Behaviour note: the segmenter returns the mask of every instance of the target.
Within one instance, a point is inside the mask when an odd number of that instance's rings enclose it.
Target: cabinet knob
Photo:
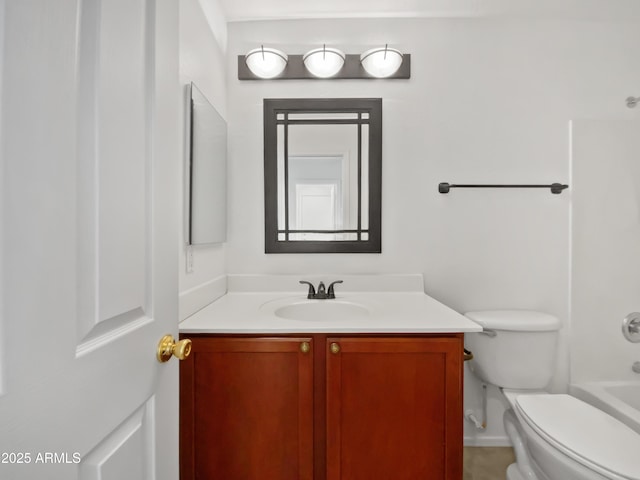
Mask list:
[[[180,360],[183,360],[188,357],[191,352],[192,340],[186,339],[176,342],[174,338],[170,335],[166,335],[159,341],[157,352],[157,358],[159,362],[163,363],[168,361],[173,355]]]
[[[330,350],[332,354],[338,354],[340,351],[340,345],[337,343],[331,343],[330,346]]]
[[[309,352],[311,348],[309,342],[302,342],[300,345],[300,351],[305,354]]]

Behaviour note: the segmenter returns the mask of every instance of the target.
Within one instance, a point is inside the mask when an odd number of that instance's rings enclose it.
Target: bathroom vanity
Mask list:
[[[406,479],[453,480],[462,478],[462,390],[463,332],[480,330],[479,326],[421,292],[360,292],[338,293],[336,300],[307,300],[303,290],[298,294],[290,292],[231,292],[181,323],[181,336],[192,340],[192,355],[181,363],[181,479],[339,480]]]

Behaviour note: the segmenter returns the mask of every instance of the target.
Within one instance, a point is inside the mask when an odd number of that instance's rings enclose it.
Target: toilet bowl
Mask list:
[[[616,419],[577,398],[564,394],[550,394],[544,390],[553,373],[559,321],[554,317],[539,312],[503,310],[499,311],[469,312],[466,316],[483,326],[485,332],[466,334],[466,347],[473,351],[474,357],[470,364],[471,369],[482,381],[498,386],[510,407],[504,414],[504,425],[516,455],[516,462],[507,468],[507,480],[640,480],[640,435]]]

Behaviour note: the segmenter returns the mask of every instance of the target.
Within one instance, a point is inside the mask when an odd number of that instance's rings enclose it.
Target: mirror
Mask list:
[[[265,237],[265,253],[381,253],[381,175],[382,134],[382,99],[264,99]]]
[[[224,119],[196,86],[193,83],[187,87],[189,111],[189,131],[188,200],[188,210],[187,241],[188,245],[198,245],[220,243],[226,241],[226,168],[227,146],[227,126]]]

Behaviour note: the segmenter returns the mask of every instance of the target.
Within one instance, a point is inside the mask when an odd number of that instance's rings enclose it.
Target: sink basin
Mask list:
[[[356,303],[332,300],[317,300],[286,305],[276,309],[273,313],[280,318],[292,320],[320,322],[341,321],[349,320],[362,319],[369,317],[369,310],[365,307]]]

